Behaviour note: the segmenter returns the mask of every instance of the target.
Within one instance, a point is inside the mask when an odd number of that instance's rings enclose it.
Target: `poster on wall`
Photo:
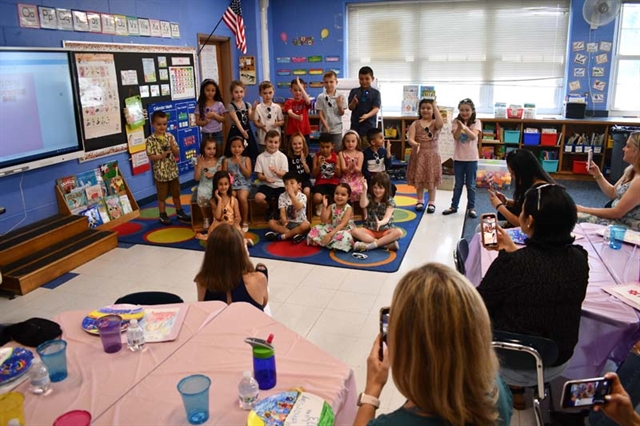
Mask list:
[[[150,170],[150,163],[146,151],[142,151],[131,154],[132,168],[132,174],[135,175],[143,173]]]
[[[38,10],[40,23],[40,27],[44,29],[57,29],[58,27],[56,9],[50,7],[38,6]]]
[[[117,77],[113,54],[76,53],[75,58],[78,75],[78,82],[82,112],[84,135],[86,139],[91,139],[109,135],[121,133],[120,107],[117,88]]]
[[[116,34],[115,20],[114,16],[110,14],[101,14],[102,30],[103,34]]]
[[[156,82],[155,62],[153,58],[143,58],[142,60],[143,68],[144,82],[149,83]]]
[[[58,30],[62,30],[73,31],[73,26],[72,15],[71,10],[67,9],[63,9],[57,8],[56,10],[58,25]]]
[[[172,100],[177,100],[195,98],[195,79],[194,68],[191,66],[181,67],[169,67],[170,83],[171,88]]]
[[[138,19],[139,36],[151,36],[149,19],[139,18]]]
[[[87,12],[87,18],[88,22],[89,32],[97,33],[101,33],[102,31],[100,14],[99,13],[91,12]]]
[[[138,19],[137,17],[127,16],[127,26],[128,34],[131,35],[135,36],[139,35],[139,26]]]
[[[239,70],[240,78],[241,82],[247,85],[256,85],[256,77],[255,56],[239,56]]]
[[[27,28],[40,28],[39,16],[37,8],[35,5],[17,4],[17,8],[18,12],[20,27]]]
[[[200,55],[200,67],[203,81],[205,79],[212,79],[217,82],[219,81],[219,76],[217,55],[216,46],[212,45],[207,45],[202,48]]]
[[[127,20],[126,16],[122,15],[114,15],[115,21],[115,25],[116,35],[125,36],[129,35],[128,34],[127,25]]]
[[[162,36],[161,25],[159,20],[151,19],[149,20],[150,26],[150,32],[152,37],[160,37]]]
[[[80,32],[89,32],[89,25],[87,16],[86,12],[82,11],[77,11],[72,11],[73,23],[74,30]]]

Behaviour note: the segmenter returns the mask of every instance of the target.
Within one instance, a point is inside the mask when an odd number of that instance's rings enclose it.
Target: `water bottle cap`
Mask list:
[[[274,356],[274,350],[273,348],[269,348],[258,346],[253,346],[253,355],[255,358],[264,359],[270,358]]]
[[[244,371],[243,376],[245,378],[252,378],[252,372],[248,370],[246,371]]]

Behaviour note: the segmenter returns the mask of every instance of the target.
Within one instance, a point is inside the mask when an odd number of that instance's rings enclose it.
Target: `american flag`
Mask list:
[[[230,5],[226,10],[223,16],[224,22],[235,35],[236,47],[245,55],[247,51],[246,46],[245,27],[241,9],[241,0],[233,0]]]

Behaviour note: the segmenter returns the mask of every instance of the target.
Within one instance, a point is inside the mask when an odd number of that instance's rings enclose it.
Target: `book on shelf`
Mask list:
[[[120,202],[119,196],[115,195],[111,195],[113,196],[108,196],[104,198],[104,203],[106,207],[107,212],[111,220],[114,220],[119,218],[123,215],[123,211],[122,206]]]
[[[406,116],[414,116],[418,115],[419,87],[418,85],[404,85],[403,88],[403,96],[401,104],[401,115]]]
[[[119,169],[117,161],[111,161],[100,166],[100,169],[103,179],[107,180],[120,175]]]
[[[86,195],[88,205],[89,204],[95,204],[101,202],[102,198],[107,195],[105,187],[103,181],[94,185],[88,186],[84,188]]]
[[[103,223],[103,224],[108,222],[111,220],[107,211],[106,204],[105,206],[104,201],[101,201],[100,203],[96,205],[98,212]]]
[[[122,176],[118,175],[106,180],[105,182],[107,189],[108,195],[115,195],[125,190],[125,185]]]
[[[95,228],[103,224],[102,218],[97,205],[94,205],[83,211],[79,214],[86,216],[88,219],[88,223],[90,228]]]
[[[79,173],[76,175],[78,183],[78,186],[83,187],[87,187],[99,184],[98,183],[98,178],[96,175],[96,169],[91,170]]]
[[[125,194],[124,194],[119,196],[120,203],[122,207],[123,214],[127,214],[132,212],[133,210],[131,204],[127,195]]]
[[[436,93],[435,86],[431,86],[424,85],[420,86],[420,99],[435,99],[436,97]]]
[[[85,209],[87,204],[86,194],[83,188],[77,188],[64,195],[65,202],[73,214],[76,214]]]
[[[68,194],[74,190],[78,188],[78,181],[76,175],[72,176],[69,176],[57,179],[56,183],[60,189],[63,194]]]
[[[485,159],[490,159],[494,158],[494,148],[492,147],[482,147],[482,158]]]

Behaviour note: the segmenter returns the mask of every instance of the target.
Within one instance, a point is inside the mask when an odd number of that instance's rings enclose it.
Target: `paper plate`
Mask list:
[[[0,350],[0,359],[4,359],[0,365],[0,385],[10,382],[17,379],[29,371],[33,358],[33,354],[30,350],[19,347],[17,348],[5,348]]]
[[[99,335],[96,323],[97,319],[107,315],[119,315],[122,319],[121,331],[123,332],[127,329],[129,321],[133,319],[141,320],[145,314],[143,309],[141,306],[129,304],[119,304],[117,305],[109,305],[89,313],[82,321],[82,328],[87,332],[94,335]]]
[[[249,414],[247,420],[247,426],[262,426],[301,425],[310,426],[308,425],[328,426],[333,425],[335,416],[330,405],[319,396],[305,392],[291,391],[276,394],[266,398],[258,403]]]

